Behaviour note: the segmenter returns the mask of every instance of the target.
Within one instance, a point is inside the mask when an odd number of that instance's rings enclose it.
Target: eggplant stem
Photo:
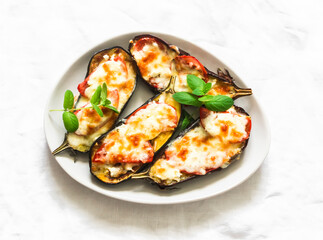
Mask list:
[[[150,178],[149,173],[149,169],[144,172],[133,174],[131,177],[131,179],[139,179]]]
[[[54,155],[55,155],[67,149],[71,148],[72,147],[68,144],[66,136],[65,139],[63,143],[56,149],[51,153]]]
[[[240,88],[242,89],[238,88],[234,88],[235,92],[236,92],[234,96],[234,97],[247,96],[252,95],[252,89],[248,88]]]

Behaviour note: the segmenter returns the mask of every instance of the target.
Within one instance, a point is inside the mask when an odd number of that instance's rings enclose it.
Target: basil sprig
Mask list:
[[[208,109],[212,111],[225,111],[230,108],[233,104],[233,99],[227,96],[223,95],[215,95],[217,96],[209,95],[205,94],[211,89],[212,85],[211,83],[206,83],[200,78],[194,75],[189,74],[187,77],[187,84],[191,89],[193,93],[185,92],[178,92],[173,95],[173,98],[178,102],[182,104],[200,107],[203,105]]]
[[[74,108],[74,96],[71,90],[66,90],[64,97],[63,108],[65,109],[61,109],[49,110],[52,111],[63,111],[63,116],[62,116],[65,129],[69,132],[74,132],[78,129],[79,125],[79,123],[78,119],[74,113],[73,112],[77,110],[88,109],[93,109],[97,112],[100,117],[103,117],[103,113],[100,107],[101,106],[108,108],[115,112],[119,114],[119,112],[116,108],[111,105],[111,101],[107,98],[107,87],[106,83],[103,83],[102,87],[98,86],[91,98],[90,100],[91,106],[92,107]]]

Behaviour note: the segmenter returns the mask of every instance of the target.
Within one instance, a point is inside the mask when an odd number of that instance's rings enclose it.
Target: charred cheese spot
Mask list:
[[[141,162],[144,163],[152,161],[152,158],[154,154],[153,149],[149,141],[145,140],[141,134],[133,135],[127,135],[128,125],[123,125],[110,132],[106,137],[104,142],[100,148],[96,153],[92,161],[97,162],[114,164],[115,163],[120,163],[124,162],[133,163],[137,163]]]
[[[185,161],[186,158],[188,153],[188,149],[182,149],[178,152],[177,157],[183,159]]]
[[[128,138],[129,140],[132,144],[133,145],[131,146],[138,147],[140,143],[140,137],[139,135],[135,135],[133,136],[129,136]],[[129,148],[128,150],[130,150]]]
[[[158,64],[156,63],[154,63],[158,56],[156,53],[150,52],[148,54],[141,59],[140,63],[138,63],[138,66],[143,76],[147,76],[151,67],[156,68],[154,69],[158,68]],[[151,65],[153,66],[149,66],[149,64]]]

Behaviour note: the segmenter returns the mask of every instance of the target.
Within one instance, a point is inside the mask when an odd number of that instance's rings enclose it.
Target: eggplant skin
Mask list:
[[[142,38],[153,38],[160,42],[164,45],[170,48],[171,46],[175,46],[175,45],[170,44],[158,37],[148,34],[141,34],[143,35],[138,35],[133,38],[130,42],[128,49],[130,53],[134,43]],[[190,54],[182,49],[181,49],[176,46],[177,47],[179,52],[179,55],[190,55]]]
[[[183,173],[183,178],[181,181],[177,182],[175,181],[169,184],[164,180],[160,180],[162,181],[158,182],[152,177],[146,178],[148,182],[149,182],[154,185],[156,185],[161,189],[170,189],[177,185],[181,183],[186,182],[189,180],[196,179],[210,174],[216,172],[223,170],[234,162],[239,159],[241,155],[247,146],[250,137],[251,136],[243,142],[242,143],[240,153],[237,154],[231,157],[231,158],[227,163],[225,167],[222,167],[222,166],[218,168],[208,172],[204,175],[184,174]],[[198,118],[198,119],[191,123],[191,124],[188,128],[183,131],[174,139],[168,144],[158,151],[159,152],[155,155],[153,163],[154,163],[159,159],[163,157],[167,148],[175,141],[179,138],[183,137],[186,133],[200,125],[200,118]],[[243,114],[247,116],[251,116],[242,108],[234,105],[235,110],[239,113]]]
[[[100,136],[105,132],[112,128],[115,124],[118,118],[123,111],[126,107],[132,97],[137,85],[138,78],[138,74],[136,70],[136,65],[130,54],[125,50],[121,47],[117,46],[110,48],[104,49],[97,52],[92,56],[90,60],[87,68],[87,72],[85,78],[86,78],[93,72],[94,72],[98,65],[104,60],[105,62],[104,55],[109,55],[121,53],[125,56],[125,60],[129,63],[135,75],[134,78],[134,85],[126,103],[124,105],[120,111],[120,114],[115,114],[115,117],[111,120],[114,122],[109,122],[105,124],[97,130],[97,135],[95,131],[93,134]],[[73,133],[66,133],[66,137],[69,147],[79,152],[88,152],[92,143],[88,145],[78,145],[72,144],[71,136],[78,138],[82,138],[77,136]],[[75,105],[77,106],[80,101],[83,98],[80,94]],[[99,137],[94,137],[94,140],[98,138]]]
[[[154,96],[149,99],[139,107],[123,119],[119,120],[114,127],[104,134],[97,139],[93,144],[90,149],[89,160],[90,171],[92,175],[96,179],[108,185],[115,185],[130,179],[134,174],[139,172],[145,168],[149,165],[149,163],[143,164],[138,164],[138,167],[134,168],[135,171],[129,171],[119,177],[115,178],[109,176],[105,176],[106,179],[104,180],[99,177],[93,172],[94,166],[92,162],[92,160],[97,150],[99,149],[103,142],[105,137],[112,131],[116,128],[124,124],[129,117],[140,108],[159,98],[163,93],[164,92],[161,92]],[[162,145],[164,146],[167,145],[176,131],[180,126],[183,119],[182,109],[180,106],[180,118],[178,122],[177,126],[173,131],[173,132],[166,142]],[[155,153],[155,154],[159,152],[159,150]]]

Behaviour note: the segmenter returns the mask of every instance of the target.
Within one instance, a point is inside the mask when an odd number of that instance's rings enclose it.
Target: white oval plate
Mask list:
[[[66,151],[54,156],[61,167],[74,179],[85,186],[95,191],[110,197],[133,202],[151,204],[168,204],[188,202],[199,200],[214,196],[229,190],[243,182],[249,177],[258,169],[268,153],[270,142],[270,137],[269,126],[265,117],[257,101],[253,95],[236,100],[235,104],[244,108],[252,116],[252,127],[251,136],[247,147],[240,159],[226,169],[178,185],[178,189],[167,191],[162,191],[156,186],[151,185],[145,180],[132,180],[113,186],[103,184],[94,178],[89,172],[88,154],[77,154],[77,161]],[[44,120],[44,128],[48,144],[51,151],[55,149],[63,142],[65,131],[61,117],[61,112],[53,112],[49,113],[49,109],[54,109],[61,108],[64,93],[67,89],[71,89],[77,95],[76,87],[84,78],[87,68],[88,63],[93,53],[102,49],[116,46],[120,46],[127,50],[129,39],[144,32],[135,32],[118,36],[108,40],[91,49],[76,60],[68,69],[62,77],[53,91],[50,97],[45,111]],[[248,87],[241,79],[235,75],[233,71],[214,56],[196,45],[180,38],[165,34],[157,33],[147,33],[157,36],[169,43],[174,44],[193,55],[203,63],[209,69],[215,71],[218,67],[228,69],[235,80],[237,85],[241,87]],[[122,115],[125,116],[131,112],[153,95],[149,89],[139,81],[135,92],[130,102]]]

